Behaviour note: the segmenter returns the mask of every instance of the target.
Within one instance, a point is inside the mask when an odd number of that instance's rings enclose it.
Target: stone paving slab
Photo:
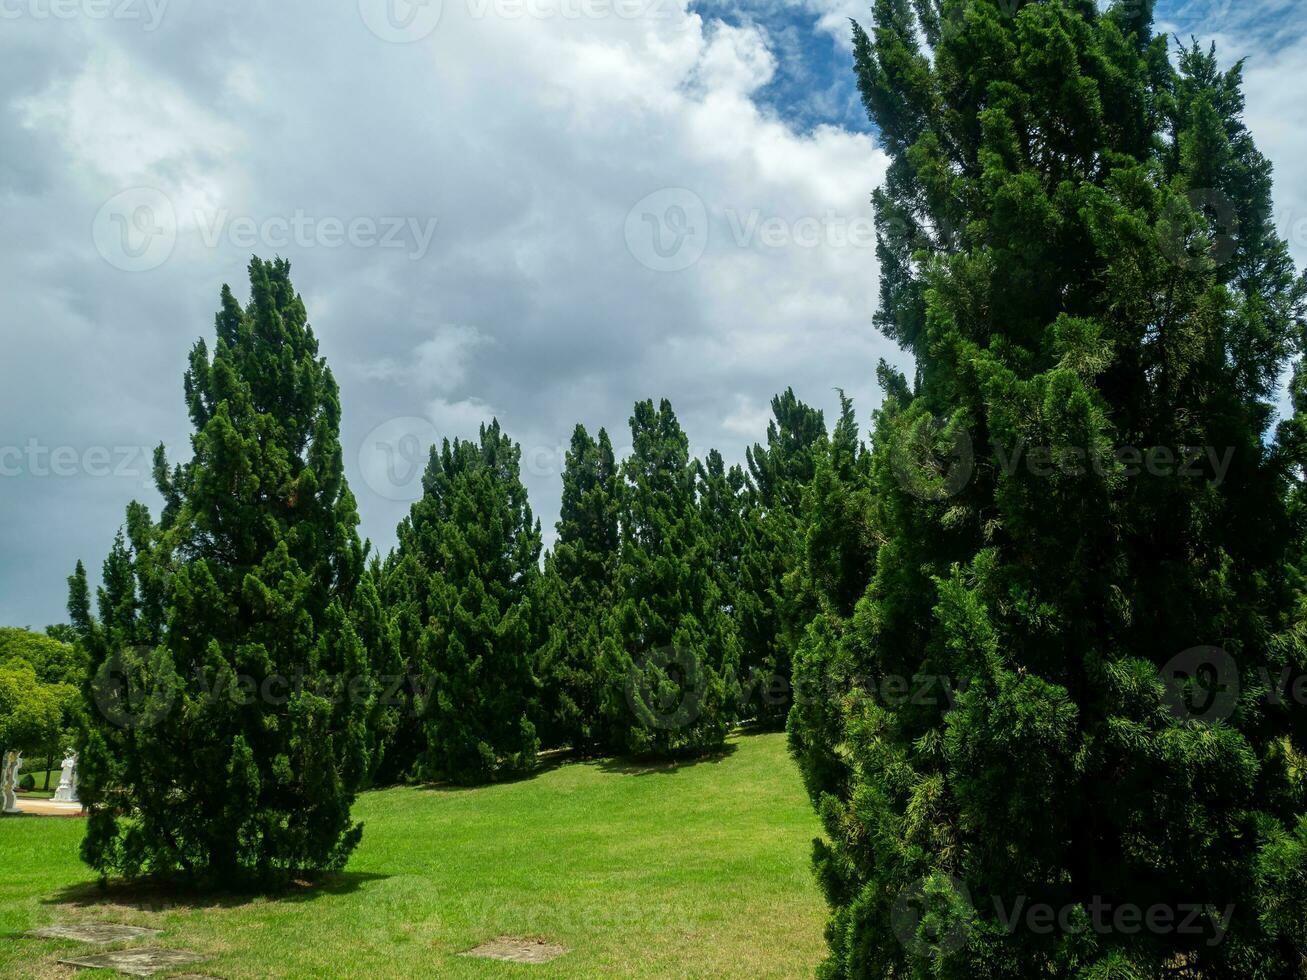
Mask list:
[[[546,963],[562,955],[567,951],[565,947],[538,939],[529,939],[506,936],[501,936],[494,940],[467,951],[459,955],[520,963]]]
[[[161,930],[104,922],[85,922],[48,926],[33,930],[27,933],[30,938],[65,939],[97,944],[105,944],[160,935]]]
[[[47,816],[79,817],[86,815],[81,803],[63,802],[45,799],[19,797],[17,803],[19,813],[24,815]]]
[[[58,960],[61,964],[93,969],[110,969],[129,976],[150,977],[162,971],[199,962],[206,958],[199,954],[188,951],[154,947],[146,947],[114,951],[82,957],[71,957]]]

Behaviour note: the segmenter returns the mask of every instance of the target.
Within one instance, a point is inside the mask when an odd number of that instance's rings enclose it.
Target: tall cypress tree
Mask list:
[[[793,702],[787,722],[789,745],[814,802],[821,803],[834,787],[847,792],[846,761],[842,755],[843,733],[842,695],[863,665],[836,656],[873,565],[872,515],[876,502],[871,481],[871,456],[861,440],[852,401],[841,392],[841,412],[828,441],[819,445],[812,480],[803,493],[800,512],[800,552],[793,577],[796,606],[810,617],[796,640],[792,664]]]
[[[401,727],[413,711],[408,696],[412,689],[405,676],[400,643],[400,631],[394,611],[387,606],[383,597],[384,573],[381,561],[374,554],[360,580],[352,612],[354,627],[364,648],[368,651],[376,696],[368,701],[370,711],[362,718],[366,736],[368,763],[363,786],[387,785],[395,780],[399,766],[391,764],[387,756],[390,747],[396,743]]]
[[[531,604],[541,547],[540,525],[534,520],[520,476],[520,449],[495,422],[481,428],[478,442],[455,439],[433,448],[423,479],[424,493],[398,528],[398,574],[405,577],[411,608],[401,614],[411,643],[408,660],[427,688],[424,719],[425,744],[417,761],[420,776],[472,784],[525,772],[535,765],[539,744],[537,732],[538,694],[533,662],[538,640]]]
[[[427,745],[425,713],[430,693],[430,682],[418,660],[418,651],[424,624],[424,604],[428,594],[426,574],[419,574],[416,556],[393,549],[383,560],[376,563],[371,570],[396,649],[397,671],[403,678],[397,683],[392,679],[387,685],[391,693],[382,741],[382,751],[379,766],[373,777],[376,784],[386,785],[417,778],[418,765]]]
[[[353,609],[365,555],[355,504],[343,474],[337,387],[290,280],[288,262],[254,260],[249,264],[251,299],[243,308],[224,285],[214,350],[197,341],[184,381],[192,425],[192,459],[170,469],[161,449],[156,453],[156,479],[166,507],[157,526],[139,504],[129,509],[127,527],[106,562],[100,621],[84,623],[93,661],[88,693],[93,709],[82,757],[80,795],[91,812],[82,856],[101,873],[183,875],[204,884],[281,880],[292,874],[342,867],[363,832],[349,817],[354,791],[369,769],[366,720],[376,702],[370,657],[353,624]],[[85,615],[85,576],[78,568],[69,603],[75,620]]]
[[[746,480],[742,468],[737,465],[727,466],[719,450],[711,449],[703,460],[695,460],[696,488],[703,526],[712,539],[710,567],[718,589],[723,608],[734,618],[738,607],[742,558],[745,538]]]
[[[637,402],[631,421],[633,448],[622,467],[621,550],[618,573],[619,595],[604,642],[609,683],[605,692],[604,715],[612,743],[636,754],[681,755],[708,751],[722,744],[738,708],[739,637],[711,568],[716,544],[704,522],[686,438],[669,402],[664,399],[656,409],[651,401]]]
[[[540,599],[547,638],[540,655],[546,745],[570,745],[583,755],[606,748],[600,713],[605,682],[601,643],[614,599],[619,548],[619,472],[608,433],[601,427],[597,439],[590,436],[583,425],[576,425],[565,460],[562,495],[556,545],[546,559]]]
[[[770,727],[783,726],[791,705],[791,660],[803,628],[811,617],[811,609],[800,601],[797,575],[802,549],[800,514],[804,490],[812,483],[819,452],[826,439],[823,414],[798,400],[791,388],[772,398],[773,419],[768,424],[766,445],[756,444],[746,451],[748,493],[743,521],[739,580],[735,608],[743,648],[742,681],[747,687],[748,712]]]
[[[1003,4],[994,0],[876,0],[874,31],[853,30],[858,83],[892,165],[875,201],[882,283],[877,323],[916,357],[915,384],[882,369],[886,397],[874,426],[870,497],[851,520],[868,528],[870,570],[852,607],[842,574],[820,578],[830,612],[810,627],[803,668],[838,688],[824,704],[795,709],[792,728],[801,766],[827,831],[815,860],[831,906],[829,977],[1284,977],[1298,973],[1304,951],[1302,706],[1271,693],[1264,677],[1298,676],[1307,665],[1287,549],[1300,547],[1287,508],[1286,453],[1268,435],[1273,384],[1301,342],[1304,289],[1270,223],[1270,171],[1241,121],[1240,66],[1221,73],[1211,53],[1187,48],[1173,67],[1164,39],[1152,36],[1149,4],[1121,3],[1103,12],[1087,0]],[[1040,921],[1009,918],[1013,909],[1040,909]],[[1118,910],[1151,919],[1119,928]]]
[[[67,578],[69,622],[74,635],[80,640],[89,635],[93,618],[88,577],[83,562],[78,560],[73,574]]]

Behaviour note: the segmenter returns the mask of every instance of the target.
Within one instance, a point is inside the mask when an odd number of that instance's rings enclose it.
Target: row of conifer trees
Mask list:
[[[848,400],[834,432],[789,390],[776,397],[766,439],[746,452],[746,467],[728,465],[716,450],[697,460],[669,402],[638,401],[630,418],[631,452],[618,461],[608,432],[577,426],[565,457],[556,544],[542,559],[542,534],[520,475],[520,447],[492,420],[475,440],[453,439],[431,448],[419,498],[398,528],[398,545],[383,559],[358,537],[356,504],[343,474],[337,390],[282,261],[250,263],[251,299],[242,307],[224,286],[213,349],[197,342],[183,383],[194,431],[190,461],[174,466],[157,450],[154,475],[165,504],[158,519],[134,502],[103,566],[95,613],[82,564],[69,581],[72,625],[91,656],[81,796],[92,812],[84,856],[103,873],[181,873],[212,880],[274,877],[302,869],[339,866],[360,837],[348,810],[357,789],[409,779],[477,783],[522,775],[536,766],[541,749],[569,747],[581,755],[695,756],[719,748],[733,724],[748,720],[779,729],[790,707],[790,655],[805,619],[802,581],[805,491],[817,473],[858,455],[856,427]]]
[[[577,426],[565,457],[556,544],[540,564],[541,535],[519,476],[519,449],[495,422],[482,428],[478,441],[454,440],[432,450],[421,497],[399,529],[398,548],[374,569],[385,604],[393,613],[400,664],[420,685],[408,687],[403,706],[391,705],[377,778],[387,782],[410,774],[460,781],[490,780],[534,767],[538,749],[567,746],[583,754],[688,755],[719,748],[733,722],[745,719],[782,727],[790,704],[790,649],[800,628],[798,577],[803,490],[831,445],[820,413],[787,391],[776,397],[766,441],[747,451],[747,468],[727,465],[715,449],[703,461],[690,458],[687,438],[669,402],[638,402],[630,419],[632,453],[618,462],[608,432]],[[838,437],[856,440],[850,407]]]
[[[912,381],[881,364],[882,401],[864,449],[847,403],[832,432],[787,393],[746,474],[713,457],[694,465],[669,405],[637,404],[631,457],[618,464],[605,437],[578,432],[567,468],[558,545],[539,569],[540,534],[519,481],[517,450],[498,428],[436,450],[394,556],[370,566],[341,464],[337,394],[282,263],[253,262],[248,306],[224,291],[214,351],[198,344],[184,386],[195,430],[190,463],[156,466],[165,506],[157,522],[136,506],[108,563],[96,618],[80,570],[73,583],[73,620],[94,660],[82,795],[92,808],[84,854],[102,872],[186,872],[208,880],[340,866],[360,837],[348,809],[358,786],[406,773],[478,781],[529,767],[539,744],[671,753],[710,749],[737,716],[781,717],[740,700],[757,671],[793,679],[789,740],[825,833],[813,846],[817,875],[831,908],[824,978],[1299,977],[1307,923],[1307,573],[1307,288],[1273,222],[1270,167],[1242,119],[1241,67],[1154,34],[1151,3],[1132,0],[875,0],[873,29],[852,32],[857,83],[891,164],[875,198],[881,299],[875,320],[916,362]],[[213,690],[279,672],[305,677],[283,701],[213,697]],[[387,706],[380,677],[411,670],[434,681],[420,712]],[[1185,457],[1195,448],[1229,466],[1143,471],[1129,459]],[[887,697],[881,678],[947,683],[949,697]],[[1275,385],[1288,377],[1290,406],[1274,424]]]

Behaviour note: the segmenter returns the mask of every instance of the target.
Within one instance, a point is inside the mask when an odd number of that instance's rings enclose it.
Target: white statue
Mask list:
[[[0,781],[3,791],[3,813],[19,813],[17,805],[17,786],[22,759],[21,752],[10,750],[4,754],[3,770],[0,774]]]
[[[54,802],[79,802],[77,794],[77,775],[76,771],[77,759],[77,752],[70,750],[67,756],[63,759],[61,776],[59,785],[53,797]]]

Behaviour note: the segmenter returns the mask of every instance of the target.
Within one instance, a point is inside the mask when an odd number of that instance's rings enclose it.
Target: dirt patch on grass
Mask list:
[[[541,939],[537,939],[503,936],[460,954],[465,956],[500,960],[508,962],[540,964],[549,962],[567,952],[565,947]]]
[[[188,951],[154,947],[127,949],[90,956],[64,958],[58,961],[63,964],[94,969],[111,969],[130,976],[150,976],[177,966],[192,964],[204,960],[204,956]]]
[[[50,939],[66,939],[95,944],[108,944],[122,941],[161,935],[161,930],[114,923],[98,922],[85,922],[83,923],[61,924],[38,928],[27,933],[28,937]]]

